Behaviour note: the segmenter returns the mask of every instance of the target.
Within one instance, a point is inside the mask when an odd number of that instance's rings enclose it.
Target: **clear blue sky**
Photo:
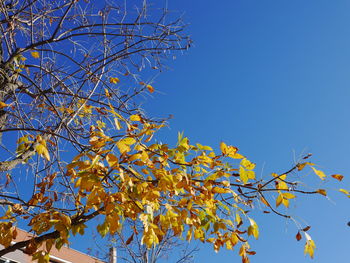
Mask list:
[[[216,146],[222,141],[239,147],[241,152],[257,163],[257,173],[267,176],[272,172],[283,172],[293,164],[294,158],[309,152],[313,153],[313,159],[327,174],[340,173],[348,177],[342,186],[349,189],[350,175],[349,161],[350,151],[350,1],[308,0],[287,1],[283,0],[224,0],[220,1],[168,0],[169,8],[184,12],[184,20],[190,24],[188,28],[195,45],[184,55],[169,63],[172,69],[157,77],[154,86],[158,92],[144,104],[150,116],[166,116],[173,113],[174,118],[170,123],[170,128],[163,133],[169,140],[174,139],[178,131],[184,131],[191,141]],[[315,260],[303,256],[304,241],[297,242],[295,238],[296,230],[294,224],[272,215],[262,215],[257,213],[255,217],[261,228],[261,235],[258,241],[252,243],[257,254],[251,257],[252,263],[339,262],[348,262],[350,257],[350,228],[345,225],[350,219],[350,200],[341,194],[331,190],[340,186],[334,183],[323,184],[314,176],[310,182],[317,186],[330,189],[330,200],[318,196],[296,201],[290,211],[299,221],[312,226],[310,233],[317,245]],[[195,262],[241,262],[236,252],[222,250],[217,255],[210,247],[201,246]]]

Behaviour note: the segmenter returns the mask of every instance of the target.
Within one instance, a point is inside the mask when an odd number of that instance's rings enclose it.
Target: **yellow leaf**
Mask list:
[[[236,213],[235,218],[236,223],[239,224],[243,221],[242,220],[239,214],[240,213]]]
[[[265,196],[264,198],[262,195],[260,199],[262,203],[269,207],[270,206],[266,199],[265,200]]]
[[[192,229],[189,229],[187,232],[186,236],[186,240],[189,241],[192,239]]]
[[[227,193],[231,193],[231,189],[216,187],[215,186],[212,190],[213,193],[217,193],[222,194]]]
[[[281,204],[283,200],[283,196],[280,194],[279,194],[276,200],[276,207],[277,207]]]
[[[339,191],[347,195],[349,196],[347,197],[350,197],[349,195],[350,195],[349,191],[348,191],[344,189],[339,189]]]
[[[257,239],[258,239],[259,233],[258,226],[254,220],[250,218],[249,217],[250,225],[248,228],[248,235],[252,235]]]
[[[115,84],[119,83],[120,82],[119,78],[115,77],[111,77],[109,80],[110,83]]]
[[[327,196],[326,190],[324,189],[318,189],[316,192],[322,195]]]
[[[114,122],[117,130],[120,130],[121,128],[120,122],[119,122],[117,118],[114,118]]]
[[[305,163],[301,163],[297,164],[298,171],[300,171],[304,169],[306,165],[307,167],[307,165],[311,166],[315,164],[308,162],[303,162]]]
[[[245,158],[241,161],[240,165],[241,165],[245,168],[251,170],[253,170],[255,168],[255,164],[249,161],[249,160]]]
[[[213,149],[209,146],[204,146],[198,143],[196,145],[199,150],[208,151],[213,151]]]
[[[223,155],[224,154],[225,155],[227,153],[228,149],[227,145],[223,142],[221,142],[220,145],[220,149]]]
[[[0,109],[6,107],[10,106],[9,105],[5,103],[0,101]]]
[[[228,187],[230,187],[230,181],[223,181],[221,182],[223,186]]]
[[[156,90],[150,85],[147,85],[146,87],[150,93],[152,93]]]
[[[60,217],[61,222],[66,226],[69,227],[71,224],[71,218],[68,216],[64,214],[61,214]]]
[[[131,115],[130,118],[131,121],[141,121],[141,117],[138,115]]]
[[[279,179],[284,180],[286,180],[287,174],[281,174],[283,175],[279,175]]]
[[[287,209],[289,206],[289,200],[285,198],[282,199],[282,203]]]
[[[287,192],[288,193],[283,193],[283,197],[288,199],[292,199],[295,198],[295,195],[292,194]]]
[[[320,170],[315,169],[317,168],[311,167],[315,173],[315,174],[319,176],[321,180],[325,180],[323,179],[327,176]]]
[[[43,156],[46,160],[50,161],[50,156],[48,151],[46,147],[43,143],[39,143],[36,147],[36,150],[39,155]]]
[[[119,165],[119,162],[117,157],[115,155],[111,154],[107,154],[106,158],[107,162],[111,168],[116,167],[120,166]]]
[[[287,190],[289,189],[287,185],[284,181],[277,181],[276,188],[276,189],[281,190]]]
[[[127,159],[131,162],[135,160],[140,159],[141,159],[142,155],[139,153],[137,153],[132,155]]]
[[[136,143],[136,140],[134,138],[130,137],[125,137],[127,138],[124,138],[118,141],[116,144],[119,150],[122,154],[126,152],[128,152],[132,149],[130,149],[130,145],[132,145]]]
[[[134,138],[130,137],[126,137],[126,138],[121,139],[123,140],[119,140],[123,142],[123,143],[128,145],[132,145],[136,143],[136,140]]]
[[[226,145],[224,142],[221,142],[220,145],[220,149],[222,153],[222,154],[235,159],[240,159],[244,158],[243,156],[237,153],[238,149],[237,147],[231,146]]]
[[[309,254],[309,255],[312,259],[314,255],[314,250],[316,247],[315,243],[314,242],[309,235],[305,232],[304,232],[306,239],[306,243],[304,249],[304,254]]]
[[[32,51],[34,52],[31,52],[31,56],[34,58],[40,58],[40,56],[39,52],[36,51]]]
[[[108,89],[105,88],[104,90],[105,92],[105,96],[109,98],[111,97],[110,93],[109,93]]]
[[[247,183],[249,179],[245,170],[243,167],[240,167],[239,169],[239,173],[241,181],[245,184]]]
[[[255,173],[254,171],[246,170],[241,166],[240,165],[239,172],[239,173],[241,181],[245,184],[247,183],[249,179],[255,179]]]

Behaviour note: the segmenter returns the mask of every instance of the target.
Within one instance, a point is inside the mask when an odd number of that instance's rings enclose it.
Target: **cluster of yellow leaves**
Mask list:
[[[305,233],[306,243],[304,249],[304,253],[307,254],[312,258],[314,257],[314,251],[316,247],[315,242],[311,239],[310,235],[305,232],[304,235]]]
[[[249,180],[254,180],[255,178],[255,172],[252,170],[255,168],[255,164],[251,163],[250,161],[245,158],[241,160],[239,171],[240,178],[245,185]]]
[[[50,156],[49,152],[47,148],[46,140],[44,140],[39,134],[36,139],[37,143],[35,148],[37,153],[42,156],[47,160],[50,161]]]
[[[12,222],[1,222],[0,225],[0,242],[4,247],[8,247],[15,238],[16,238],[17,234],[16,228],[14,227]],[[4,219],[4,217],[0,218],[3,219]]]
[[[26,62],[26,59],[27,58],[20,54],[17,55],[13,57],[13,63],[8,66],[16,73],[22,72],[22,68],[23,70],[24,68],[29,76],[29,69],[24,63],[25,60]]]
[[[27,135],[20,137],[17,141],[17,147],[16,152],[18,155],[21,154],[27,150],[34,142],[31,140],[29,139],[34,139],[34,136]]]
[[[283,193],[279,192],[279,194],[276,200],[276,206],[280,206],[278,205],[282,204],[286,207],[288,208],[289,206],[289,199],[291,199],[295,198],[295,195],[291,193],[287,192]]]
[[[215,153],[212,147],[199,144],[192,145],[189,139],[180,133],[175,147],[152,140],[154,133],[165,125],[149,122],[140,114],[122,116],[110,105],[109,109],[97,109],[102,116],[90,130],[89,148],[79,154],[68,164],[64,178],[70,182],[75,199],[73,206],[76,212],[71,214],[53,209],[53,204],[59,200],[57,194],[50,189],[55,183],[56,174],[50,175],[37,185],[37,190],[28,202],[28,206],[46,208],[33,216],[26,215],[20,207],[12,207],[7,213],[5,222],[0,225],[4,229],[4,233],[0,234],[0,244],[7,246],[13,237],[12,218],[18,215],[29,218],[29,225],[34,233],[40,235],[53,229],[61,233],[58,239],[46,241],[46,251],[38,251],[39,246],[31,245],[30,251],[40,262],[46,262],[47,254],[53,245],[58,248],[67,243],[70,234],[84,234],[85,221],[78,221],[93,215],[100,215],[104,220],[96,227],[101,236],[115,233],[121,229],[125,218],[141,221],[143,228],[141,241],[149,248],[161,242],[170,229],[175,236],[184,237],[189,241],[194,239],[213,244],[215,252],[224,247],[231,249],[240,244],[239,253],[245,263],[249,262],[249,256],[256,253],[249,248],[248,236],[259,237],[259,228],[256,222],[247,215],[256,202],[261,202],[272,212],[276,211],[270,204],[271,199],[276,201],[276,207],[282,205],[289,207],[290,200],[296,198],[297,193],[301,193],[291,178],[291,173],[275,174],[267,181],[257,180],[254,172],[255,164],[239,153],[238,148],[220,142],[220,154]],[[50,161],[50,156],[45,140],[39,135],[35,137],[27,135],[18,140],[17,152],[20,153],[34,144],[38,154]],[[296,165],[291,171],[301,171],[308,165],[323,181],[326,176],[323,172],[315,168],[313,163],[305,162]],[[315,243],[306,235],[305,253],[313,257]],[[116,134],[112,134],[104,119],[106,115],[114,122]],[[78,104],[85,109],[83,117],[91,113],[92,108],[82,101]],[[326,194],[325,189],[319,189],[312,193]],[[332,175],[338,181],[344,178],[340,175]],[[110,83],[116,83],[120,80],[112,79]],[[350,196],[347,190],[339,190]]]
[[[241,166],[248,171],[253,173],[255,165],[236,152],[238,149],[232,146],[226,146],[229,151],[222,156],[216,155],[211,147],[198,144],[192,146],[187,138],[180,134],[175,148],[171,148],[167,145],[159,143],[147,144],[154,132],[164,125],[146,123],[140,115],[131,115],[128,120],[115,113],[117,119],[124,124],[128,131],[122,138],[116,139],[107,136],[101,128],[95,127],[91,134],[90,143],[95,151],[78,155],[68,167],[67,175],[71,176],[74,186],[79,189],[80,196],[77,205],[84,204],[84,209],[97,211],[102,209],[101,214],[105,215],[105,221],[98,226],[98,232],[103,236],[109,233],[113,233],[121,227],[121,218],[139,219],[143,223],[144,229],[142,237],[142,243],[150,247],[160,242],[170,228],[176,236],[181,236],[184,232],[187,240],[198,239],[204,242],[212,243],[216,252],[224,245],[230,250],[243,239],[244,230],[237,229],[242,226],[242,222],[236,223],[225,216],[220,211],[224,208],[226,216],[231,213],[232,209],[240,212],[251,224],[247,234],[258,238],[258,227],[254,220],[246,218],[245,211],[236,204],[240,199],[231,188],[230,180],[232,172],[236,171],[220,159],[227,157],[241,160]],[[215,197],[217,195],[233,198],[230,207]],[[118,149],[119,155],[107,149],[113,145]],[[112,183],[116,186],[116,192],[107,190]],[[135,126],[134,122],[142,122]],[[233,154],[229,149],[235,149]],[[248,176],[252,180],[256,177]],[[237,230],[232,232],[229,228]]]

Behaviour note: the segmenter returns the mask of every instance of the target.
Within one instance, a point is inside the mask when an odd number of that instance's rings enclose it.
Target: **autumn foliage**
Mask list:
[[[178,143],[174,147],[156,142],[153,138],[157,131],[165,125],[148,122],[142,115],[132,115],[126,118],[116,112],[112,106],[102,116],[107,119],[114,118],[114,127],[109,127],[102,121],[90,128],[89,149],[76,155],[66,167],[64,174],[54,173],[43,178],[37,184],[37,190],[28,201],[21,200],[8,206],[8,210],[2,217],[1,243],[6,247],[11,247],[11,242],[16,234],[15,226],[17,221],[26,220],[32,231],[40,237],[49,231],[56,234],[54,238],[49,238],[40,242],[30,241],[25,248],[36,257],[48,253],[54,244],[58,249],[64,244],[68,244],[70,235],[83,234],[87,221],[99,216],[104,218],[104,222],[96,227],[101,236],[115,233],[121,229],[124,219],[140,220],[143,225],[142,242],[149,247],[158,244],[170,228],[176,236],[184,236],[189,242],[193,239],[211,243],[216,251],[223,247],[231,249],[239,245],[239,252],[244,262],[248,262],[248,256],[256,253],[250,249],[247,239],[251,236],[257,239],[259,235],[258,224],[248,215],[254,203],[260,202],[266,207],[266,211],[287,217],[276,210],[281,205],[288,207],[290,202],[298,195],[319,193],[326,196],[325,190],[317,189],[311,192],[302,190],[291,178],[309,166],[322,181],[326,176],[311,163],[304,160],[285,173],[272,175],[264,180],[257,180],[254,173],[255,164],[239,153],[237,148],[221,142],[220,152],[216,153],[211,147],[199,144],[191,145],[188,138],[179,134]],[[69,182],[74,201],[63,209],[60,196],[64,193],[50,190],[57,189],[56,180],[57,176],[64,176]],[[22,137],[18,141],[18,148],[40,141],[36,151],[46,162],[50,161],[46,142],[39,136],[35,138]],[[314,253],[315,244],[305,229],[301,229],[306,238],[305,251],[312,257]],[[35,251],[43,242],[45,246],[45,251]],[[106,135],[105,129],[114,130],[114,135]],[[36,213],[29,212],[31,207],[40,210]]]
[[[47,1],[28,1],[28,6],[1,7],[5,34],[0,38],[4,47],[1,64],[0,131],[7,140],[3,142],[10,153],[0,164],[2,185],[0,189],[0,204],[3,209],[0,224],[0,244],[5,247],[0,251],[2,255],[20,248],[42,262],[47,262],[51,247],[59,248],[68,243],[71,235],[83,235],[88,222],[101,217],[103,222],[96,227],[102,237],[120,232],[126,219],[140,222],[143,226],[141,243],[150,248],[161,242],[168,231],[189,241],[196,240],[213,244],[214,250],[236,248],[244,263],[249,262],[249,256],[255,254],[249,244],[249,238],[259,238],[259,224],[249,215],[257,203],[262,204],[265,213],[271,213],[289,219],[290,216],[279,211],[282,206],[288,208],[291,202],[310,194],[328,195],[325,189],[305,190],[297,179],[299,174],[312,171],[320,181],[328,177],[305,156],[291,168],[281,173],[274,173],[258,180],[255,175],[255,165],[235,147],[222,142],[215,148],[192,142],[180,132],[175,146],[157,141],[157,131],[168,125],[165,120],[155,120],[143,112],[138,101],[140,94],[150,95],[157,90],[131,69],[136,64],[137,71],[145,62],[152,60],[150,68],[156,70],[161,66],[162,53],[188,48],[187,39],[180,34],[184,26],[174,23],[152,23],[142,20],[146,15],[141,11],[132,22],[111,22],[108,15],[114,10],[111,6],[88,18],[97,23],[80,21],[79,6],[90,6],[80,1],[63,1],[55,0],[45,9],[40,9]],[[316,245],[305,228],[296,227],[296,240],[305,239],[305,253],[313,257]],[[36,237],[29,240],[13,244],[18,224],[25,225]],[[83,40],[92,45],[81,54],[69,55]],[[40,36],[34,27],[29,27],[23,20],[43,26],[43,32]],[[25,179],[30,190],[17,186]],[[101,48],[93,48],[93,41],[100,40]],[[330,176],[340,181],[344,177],[338,174]],[[349,196],[347,190],[339,190]],[[21,32],[25,37],[16,37]],[[69,45],[61,49],[63,43]]]

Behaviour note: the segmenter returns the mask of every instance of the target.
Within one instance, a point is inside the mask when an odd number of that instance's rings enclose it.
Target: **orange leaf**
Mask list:
[[[111,77],[109,80],[110,83],[115,84],[119,83],[120,82],[119,78],[115,77]]]
[[[148,85],[146,87],[150,93],[152,93],[156,90],[152,87],[154,86]]]
[[[327,194],[326,190],[322,189],[318,189],[316,192],[322,195],[327,196]]]
[[[5,107],[9,106],[9,105],[5,103],[0,101],[0,109]]]
[[[338,180],[339,181],[343,181],[341,180],[345,177],[339,174],[335,174],[330,176],[332,177]]]

